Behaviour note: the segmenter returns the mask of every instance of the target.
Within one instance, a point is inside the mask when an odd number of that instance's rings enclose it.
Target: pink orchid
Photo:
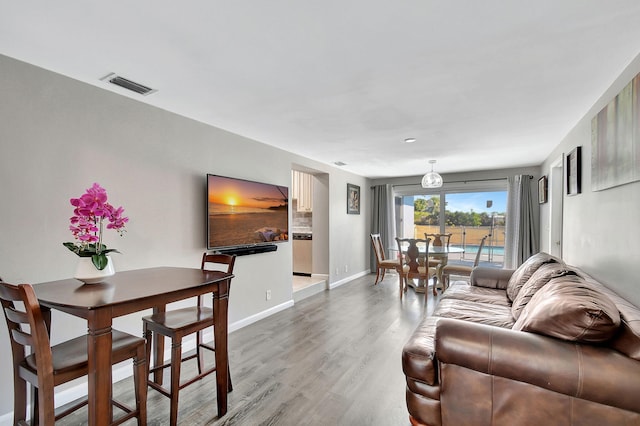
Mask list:
[[[74,216],[70,218],[70,230],[77,242],[75,243],[68,242],[62,244],[81,257],[92,257],[93,262],[98,269],[103,269],[106,264],[106,253],[118,251],[114,249],[109,249],[102,243],[103,221],[108,220],[106,228],[116,230],[121,236],[125,232],[124,228],[129,219],[123,215],[124,211],[122,207],[115,208],[107,202],[108,198],[106,190],[95,182],[80,198],[70,198],[70,204],[75,207],[73,211]]]

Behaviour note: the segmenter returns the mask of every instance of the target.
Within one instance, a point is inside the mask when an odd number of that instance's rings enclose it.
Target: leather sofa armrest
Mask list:
[[[470,284],[473,286],[485,287],[487,288],[506,289],[510,278],[515,270],[511,269],[502,269],[478,266],[473,269],[470,279]]]
[[[640,363],[610,348],[564,341],[546,336],[454,319],[442,318],[437,323],[435,335],[435,350],[439,363],[456,365],[487,374],[526,383],[571,396],[637,412],[637,397],[640,393]],[[442,386],[446,386],[444,377]]]

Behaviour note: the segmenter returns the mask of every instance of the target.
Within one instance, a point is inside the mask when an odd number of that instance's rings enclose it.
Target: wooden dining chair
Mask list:
[[[444,247],[449,248],[452,234],[450,233],[425,233],[425,238],[432,240],[431,247]],[[447,263],[448,257],[448,253],[443,255],[431,255],[428,259],[428,263],[430,267],[436,268],[436,272],[440,268]],[[433,292],[435,296],[437,294],[437,290],[436,283],[437,285],[438,272],[433,277]]]
[[[196,306],[156,313],[142,318],[143,322],[143,331],[147,341],[147,361],[150,366],[151,349],[155,333],[155,339],[167,337],[171,339],[172,346],[170,363],[163,363],[162,354],[156,354],[153,367],[149,368],[149,373],[154,375],[154,380],[148,380],[148,385],[170,399],[170,426],[176,426],[177,420],[179,391],[189,385],[216,371],[216,365],[205,370],[203,349],[215,351],[214,346],[203,343],[203,336],[204,330],[210,327],[215,327],[213,308],[204,305],[204,296],[198,296]],[[236,255],[210,254],[205,253],[202,258],[201,270],[220,270],[227,273],[233,273]],[[180,377],[181,363],[197,357],[198,374],[181,383]],[[196,333],[196,353],[183,357],[182,350],[182,341],[184,337]],[[163,387],[161,371],[170,366],[170,388]],[[228,367],[228,392],[232,391],[230,371]]]
[[[432,240],[431,245],[434,247],[449,247],[452,234],[450,233],[425,233],[425,238]],[[434,267],[439,267],[442,263],[442,258],[432,256],[429,260],[429,266]]]
[[[380,236],[380,234],[370,234],[371,241],[376,260],[376,279],[374,285],[377,285],[378,282],[383,280],[385,275],[386,270],[398,270],[401,262],[397,259],[386,259],[384,246]]]
[[[28,284],[13,285],[0,281],[0,298],[9,333],[13,360],[14,392],[14,425],[26,425],[27,391],[27,382],[32,386],[32,404],[31,424],[52,425],[58,420],[86,405],[86,399],[57,413],[54,404],[54,387],[88,374],[87,335],[83,336],[51,346],[49,336],[51,321],[50,310],[41,308],[32,286]],[[147,420],[146,401],[147,397],[145,339],[112,329],[112,365],[133,358],[136,408],[132,409],[120,402],[111,402],[125,413],[111,424],[118,425],[136,416],[139,425],[146,425]],[[26,348],[30,348],[29,355]]]
[[[429,279],[436,275],[436,269],[428,266],[427,262],[429,249],[430,239],[415,239],[405,238],[407,239],[396,238],[399,253],[400,253],[401,270],[400,277],[400,291],[401,297],[407,289],[407,284],[408,280],[417,279],[424,281],[424,285],[425,301],[427,297],[427,290]],[[420,247],[425,247],[421,251]]]
[[[443,267],[442,272],[444,291],[449,284],[449,279],[450,275],[470,276],[474,268],[478,266],[482,250],[485,244],[486,239],[491,235],[485,235],[481,240],[475,258],[473,265],[471,266],[459,264],[447,264]]]

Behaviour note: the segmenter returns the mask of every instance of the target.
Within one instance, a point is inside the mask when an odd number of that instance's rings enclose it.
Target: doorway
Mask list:
[[[329,175],[324,173],[300,166],[293,166],[292,171],[292,193],[291,197],[292,215],[290,231],[292,242],[292,288],[294,303],[328,288],[329,230]]]

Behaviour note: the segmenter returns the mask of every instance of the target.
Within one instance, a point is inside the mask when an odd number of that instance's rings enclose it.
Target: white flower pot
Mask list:
[[[102,270],[98,270],[93,263],[91,257],[79,257],[78,262],[74,276],[74,278],[79,280],[87,284],[95,284],[103,282],[107,278],[115,274],[115,271],[112,260],[107,254],[107,266]]]

